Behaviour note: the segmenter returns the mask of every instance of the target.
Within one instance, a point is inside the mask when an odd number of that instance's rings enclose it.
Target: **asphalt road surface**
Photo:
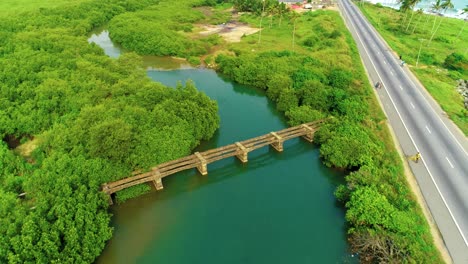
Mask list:
[[[410,161],[409,163],[430,211],[441,233],[449,253],[455,263],[468,264],[468,140],[452,123],[408,69],[406,65],[402,66],[398,57],[388,46],[355,5],[348,0],[339,0],[340,11],[357,44],[370,80],[374,83],[382,82],[382,88],[376,89],[389,121],[405,155],[409,156],[420,152],[421,160],[417,163]]]

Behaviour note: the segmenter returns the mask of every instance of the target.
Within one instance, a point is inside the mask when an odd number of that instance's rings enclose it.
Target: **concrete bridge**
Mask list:
[[[111,194],[132,186],[148,182],[152,182],[157,190],[163,189],[162,178],[178,172],[194,168],[197,168],[200,174],[204,175],[208,174],[207,165],[213,162],[235,156],[243,163],[248,162],[248,153],[265,146],[270,145],[279,152],[283,151],[283,142],[301,136],[309,142],[313,141],[315,132],[325,120],[316,121],[285,129],[250,139],[214,149],[202,152],[195,152],[194,154],[178,159],[160,164],[147,172],[134,172],[133,176],[109,183],[102,184],[102,191],[109,195],[111,205],[112,201]]]

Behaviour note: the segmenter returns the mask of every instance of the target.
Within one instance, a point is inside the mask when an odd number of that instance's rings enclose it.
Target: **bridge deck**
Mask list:
[[[267,145],[271,145],[279,151],[282,151],[284,141],[297,137],[304,136],[311,142],[315,132],[325,120],[319,120],[297,126],[288,128],[250,139],[221,147],[194,154],[174,160],[159,164],[148,172],[134,171],[131,176],[114,182],[108,183],[102,185],[102,190],[109,195],[116,192],[132,186],[148,182],[154,182],[158,187],[162,188],[161,178],[165,177],[187,169],[197,168],[203,174],[207,174],[206,165],[210,163],[230,157],[238,156],[243,162],[247,162],[247,153],[263,147]],[[245,155],[243,160],[240,156]]]

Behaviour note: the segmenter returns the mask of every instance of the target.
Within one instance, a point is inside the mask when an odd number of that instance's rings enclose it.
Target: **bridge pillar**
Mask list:
[[[164,188],[162,182],[161,174],[156,169],[155,174],[155,175],[153,179],[153,183],[155,187],[158,191],[163,189]]]
[[[282,152],[283,150],[283,141],[282,137],[278,135],[274,132],[269,133],[274,136],[276,138],[276,142],[271,143],[271,146],[277,150],[278,152]]]
[[[108,198],[108,203],[109,205],[113,205],[113,202],[112,197],[110,192],[109,194],[109,188],[107,184],[105,183],[101,185],[101,188],[103,192],[107,194]]]
[[[302,124],[301,127],[303,127],[306,131],[307,133],[302,137],[306,140],[310,142],[313,142],[315,131],[314,129],[304,124]]]
[[[244,147],[241,143],[237,142],[235,143],[238,147],[239,154],[236,155],[236,156],[240,161],[244,163],[248,162],[248,152],[247,148]]]
[[[108,203],[109,205],[113,205],[113,202],[111,194],[108,194]]]
[[[208,171],[207,170],[207,163],[205,159],[199,152],[196,152],[194,153],[200,161],[200,165],[197,166],[198,171],[203,175],[207,175]]]

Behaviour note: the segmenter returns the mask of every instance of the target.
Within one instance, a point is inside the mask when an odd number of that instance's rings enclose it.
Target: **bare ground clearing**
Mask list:
[[[232,43],[233,42],[240,42],[243,35],[248,35],[253,34],[259,31],[261,29],[251,27],[246,24],[241,23],[237,22],[230,22],[225,24],[217,25],[201,25],[199,26],[205,30],[199,33],[200,35],[207,36],[213,34],[217,34],[224,38],[228,42]]]

